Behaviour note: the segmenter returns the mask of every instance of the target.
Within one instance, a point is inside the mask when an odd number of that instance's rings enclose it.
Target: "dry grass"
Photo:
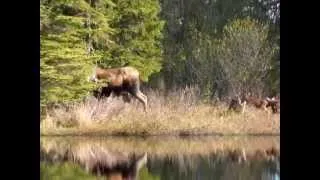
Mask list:
[[[70,106],[68,110],[61,108],[51,110],[45,119],[43,119],[40,126],[42,135],[161,135],[168,134],[172,135],[209,134],[280,134],[280,119],[279,114],[273,114],[269,115],[265,112],[254,108],[250,108],[243,114],[227,111],[227,104],[221,102],[214,105],[206,103],[202,103],[199,99],[199,91],[194,88],[186,88],[186,89],[173,92],[165,96],[155,91],[147,91],[149,106],[149,112],[144,114],[142,105],[135,99],[129,104],[125,104],[121,98],[108,98],[99,102],[93,98],[89,98],[83,103]]]

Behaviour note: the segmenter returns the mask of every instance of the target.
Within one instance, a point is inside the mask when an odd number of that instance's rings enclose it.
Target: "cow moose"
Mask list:
[[[140,89],[140,82],[141,80],[139,71],[133,67],[127,66],[126,67],[112,68],[104,69],[106,68],[97,67],[95,68],[93,74],[87,79],[90,81],[98,83],[98,82],[102,81],[106,81],[106,86],[101,89],[101,95],[108,97],[110,96],[111,92],[114,92],[117,96],[126,94],[124,98],[127,102],[130,101],[128,95],[127,97],[128,93],[129,93],[135,97],[143,104],[145,113],[147,110],[147,96],[142,93]],[[99,91],[95,91],[96,96],[99,96]]]

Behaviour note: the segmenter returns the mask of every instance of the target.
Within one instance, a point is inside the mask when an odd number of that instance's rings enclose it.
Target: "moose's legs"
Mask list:
[[[142,95],[144,99],[147,99],[147,96],[145,95],[140,91],[139,91],[141,95],[141,97]]]
[[[103,87],[102,89],[94,90],[93,92],[93,96],[99,100],[100,100],[104,97],[109,97],[111,94],[112,90],[108,87]]]
[[[131,91],[130,93],[135,97],[142,103],[144,107],[144,111],[147,112],[147,97],[140,91]]]
[[[272,113],[269,109],[268,107],[273,108],[271,107],[270,107],[269,102],[266,100],[264,100],[262,106],[263,110],[267,113],[268,117],[269,120],[270,118],[270,114]]]
[[[247,102],[245,101],[241,103],[240,103],[242,107],[242,115],[245,111]]]
[[[129,85],[128,91],[142,103],[144,107],[144,111],[147,112],[147,108],[148,104],[147,100],[147,96],[143,94],[140,90],[140,84],[138,83],[134,84],[136,85],[130,86]]]
[[[143,102],[144,107],[144,111],[147,112],[147,97],[140,91],[136,91],[138,92],[133,93],[133,97],[134,95],[142,104]]]
[[[121,93],[122,95],[123,101],[126,103],[130,103],[131,102],[131,98],[130,98],[128,93],[126,92]]]

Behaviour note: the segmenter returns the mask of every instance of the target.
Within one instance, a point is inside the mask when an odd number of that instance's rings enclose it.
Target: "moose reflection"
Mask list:
[[[105,176],[107,180],[118,179],[129,180],[133,180],[137,179],[139,170],[146,164],[147,160],[147,155],[146,153],[138,155],[134,154],[129,155],[124,153],[110,151],[97,145],[83,145],[76,147],[68,146],[62,147],[50,146],[50,145],[45,148],[41,146],[41,161],[51,162],[53,163],[70,161],[80,165],[82,167],[89,173],[99,176]]]

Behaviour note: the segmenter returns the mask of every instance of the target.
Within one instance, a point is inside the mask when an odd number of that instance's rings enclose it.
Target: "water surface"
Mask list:
[[[209,180],[213,179],[218,180],[267,180],[280,179],[280,136],[254,137],[194,137],[182,138],[170,137],[154,137],[146,138],[122,137],[41,137],[41,179],[137,179],[144,180],[148,179],[169,180]]]

